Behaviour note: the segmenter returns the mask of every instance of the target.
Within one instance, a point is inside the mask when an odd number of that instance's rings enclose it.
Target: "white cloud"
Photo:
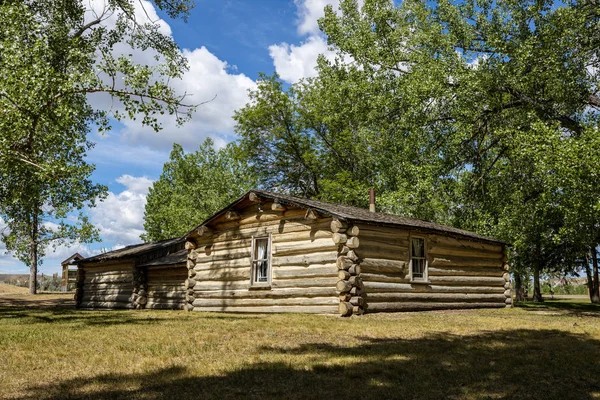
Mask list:
[[[146,177],[134,177],[130,175],[123,175],[115,180],[127,188],[119,193],[108,192],[108,196],[104,201],[97,204],[96,207],[89,210],[91,221],[100,231],[103,240],[115,243],[118,246],[128,245],[141,242],[140,236],[144,231],[143,225],[144,219],[144,211],[148,190],[154,181]]]
[[[176,125],[175,116],[166,115],[158,116],[158,121],[162,124],[163,130],[157,133],[150,128],[142,126],[140,117],[135,120],[126,119],[122,121],[123,128],[110,134],[120,136],[125,146],[144,146],[154,150],[169,151],[175,141],[189,150],[194,149],[207,137],[212,137],[218,147],[223,147],[233,134],[233,112],[248,103],[248,90],[256,86],[252,79],[241,73],[235,73],[235,67],[220,59],[203,46],[195,49],[184,49],[181,54],[188,59],[189,70],[179,79],[174,79],[169,82],[178,95],[187,94],[184,103],[194,105],[203,103],[193,115],[192,120],[180,127]],[[163,34],[171,36],[171,30],[167,22],[159,18],[153,5],[145,0],[140,2],[134,2],[136,19],[141,23],[152,22],[160,25],[160,30]],[[158,63],[155,59],[157,53],[152,50],[133,49],[126,44],[120,43],[114,47],[113,55],[130,55],[134,62],[155,67]],[[99,93],[90,95],[90,101],[95,108],[123,110],[123,106],[106,94]],[[90,0],[88,8],[96,13],[89,11],[86,17],[90,21],[96,14],[101,14],[106,0]],[[110,28],[116,24],[116,14],[102,22]]]
[[[227,62],[221,60],[211,53],[204,46],[193,50],[183,50],[183,55],[188,59],[189,69],[181,79],[172,81],[171,85],[179,94],[188,94],[184,102],[188,104],[195,104],[206,103],[199,106],[191,121],[180,127],[176,126],[174,117],[165,116],[159,119],[163,126],[163,130],[157,133],[148,127],[142,127],[139,122],[130,120],[123,121],[125,126],[124,137],[129,143],[144,143],[156,149],[169,149],[174,141],[189,149],[195,149],[206,137],[212,137],[217,147],[221,147],[228,141],[227,136],[233,133],[234,122],[232,118],[235,110],[244,106],[248,101],[248,91],[256,86],[255,82],[244,74],[237,74],[229,73],[232,69]]]
[[[269,52],[276,70],[282,79],[287,82],[293,83],[303,78],[316,76],[317,59],[319,54],[323,54],[327,59],[332,60],[335,56],[335,52],[329,50],[325,36],[320,30],[318,26],[318,19],[324,16],[324,9],[327,5],[331,5],[335,11],[339,11],[339,0],[296,0],[295,3],[297,8],[298,18],[298,26],[297,30],[299,35],[308,37],[301,44],[297,45],[285,43],[276,44],[269,46]]]
[[[319,54],[323,54],[329,59],[333,59],[334,53],[328,50],[326,40],[321,36],[311,36],[300,45],[290,45],[286,43],[269,46],[269,52],[277,72],[284,81],[291,83],[298,81],[302,78],[313,77],[317,75],[316,67]]]

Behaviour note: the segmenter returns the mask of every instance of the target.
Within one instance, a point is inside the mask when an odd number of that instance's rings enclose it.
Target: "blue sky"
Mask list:
[[[190,93],[190,102],[199,103],[217,96],[215,100],[199,109],[190,123],[178,128],[171,117],[162,119],[164,130],[156,133],[134,121],[114,123],[111,133],[100,135],[94,131],[89,136],[97,145],[88,155],[88,160],[98,166],[92,179],[109,187],[109,197],[95,208],[86,211],[93,222],[100,230],[103,242],[93,244],[76,244],[70,248],[60,247],[53,253],[50,249],[39,271],[48,274],[60,271],[60,262],[75,252],[88,256],[105,249],[114,249],[140,241],[139,236],[143,231],[143,212],[148,188],[159,176],[174,142],[182,144],[188,151],[192,151],[207,137],[212,137],[219,146],[234,139],[232,113],[247,102],[247,91],[253,88],[259,72],[272,73],[276,70],[284,80],[291,83],[314,74],[314,68],[317,56],[322,53],[331,57],[326,45],[326,40],[318,30],[317,19],[322,16],[324,5],[331,4],[337,8],[337,0],[198,0],[187,22],[172,20],[162,13],[156,11],[150,2],[142,0],[143,5],[152,20],[160,19],[163,31],[172,35],[189,61],[190,69],[179,82],[173,83],[177,91]],[[0,243],[0,273],[28,273],[28,267],[5,252],[4,246]],[[106,96],[98,95],[89,99],[98,109],[113,106]],[[132,55],[137,62],[153,63],[152,54],[136,51]],[[89,0],[90,8],[100,9],[105,0]],[[140,8],[138,17],[147,18]]]

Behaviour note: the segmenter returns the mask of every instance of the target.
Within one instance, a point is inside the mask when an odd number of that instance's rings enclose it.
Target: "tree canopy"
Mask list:
[[[89,179],[95,167],[86,162],[85,154],[94,145],[86,137],[94,125],[101,131],[110,129],[111,119],[140,117],[143,124],[160,129],[157,116],[166,113],[174,114],[180,124],[189,118],[194,107],[186,106],[181,96],[168,86],[169,79],[180,77],[188,65],[172,38],[162,33],[157,23],[139,21],[134,13],[137,0],[108,0],[102,9],[87,8],[93,6],[81,0],[57,1],[43,0],[17,1],[0,1],[0,216],[6,225],[1,237],[9,250],[31,268],[30,290],[35,293],[37,268],[47,246],[97,240],[99,235],[85,216],[72,214],[106,195],[106,187],[95,184]],[[185,16],[191,4],[188,0],[158,1],[154,4],[172,16]],[[94,108],[89,96],[100,92],[111,95],[119,105],[109,110]],[[156,65],[138,64],[126,49],[140,49],[156,54]]]
[[[150,189],[147,199],[144,228],[147,232],[141,237],[147,241],[163,240],[184,235],[190,230],[254,186],[254,179],[247,171],[245,165],[236,158],[236,147],[232,144],[216,151],[212,139],[206,139],[196,152],[186,153],[180,145],[174,144],[169,161],[164,165],[162,174]]]
[[[560,2],[549,0],[427,2],[407,0],[398,5],[389,0],[342,0],[338,11],[329,6],[319,23],[337,57],[332,62],[322,57],[318,61],[318,76],[286,87],[276,76],[263,78],[251,96],[251,102],[236,115],[240,145],[263,185],[309,196],[356,205],[366,205],[368,187],[375,187],[379,195],[378,205],[381,210],[433,220],[501,238],[514,244],[511,254],[516,272],[532,267],[538,283],[541,269],[573,269],[577,259],[598,245],[600,199],[592,193],[600,186],[597,166],[600,155],[594,150],[599,136],[600,6],[593,0]]]

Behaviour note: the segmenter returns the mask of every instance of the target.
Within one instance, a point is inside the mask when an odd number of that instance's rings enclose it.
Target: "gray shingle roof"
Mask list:
[[[154,259],[138,266],[142,267],[148,267],[159,266],[174,265],[179,264],[186,263],[188,251],[183,249],[172,253],[171,253],[162,257]]]
[[[75,263],[102,262],[120,259],[135,259],[154,252],[170,252],[177,251],[176,247],[183,246],[184,238],[173,238],[156,242],[139,244],[127,246],[123,248],[76,261]]]
[[[219,212],[214,215],[199,226],[206,225],[221,215],[228,210],[235,209],[238,204],[246,200],[252,192],[262,198],[279,201],[282,204],[308,209],[313,209],[323,214],[351,222],[361,222],[375,225],[404,227],[424,231],[431,231],[444,233],[455,236],[459,236],[486,242],[502,244],[508,244],[500,240],[478,234],[473,232],[452,227],[427,221],[390,214],[378,212],[373,213],[366,209],[314,200],[259,190],[252,190]],[[198,227],[187,235],[192,234]]]

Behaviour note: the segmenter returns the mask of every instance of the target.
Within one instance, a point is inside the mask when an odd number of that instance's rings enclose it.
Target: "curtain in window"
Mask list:
[[[268,256],[267,252],[268,244],[268,239],[261,239],[256,241],[256,261],[257,259],[256,268],[256,282],[267,282],[268,266]]]

